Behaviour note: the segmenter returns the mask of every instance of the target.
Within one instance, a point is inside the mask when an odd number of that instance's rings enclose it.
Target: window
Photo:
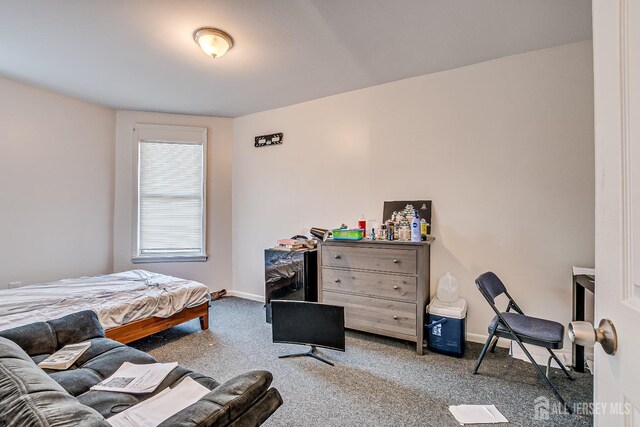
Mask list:
[[[136,145],[136,174],[134,247],[133,262],[192,261],[206,261],[207,257],[205,247],[205,204],[206,150],[207,128],[137,124],[134,130],[134,138]]]

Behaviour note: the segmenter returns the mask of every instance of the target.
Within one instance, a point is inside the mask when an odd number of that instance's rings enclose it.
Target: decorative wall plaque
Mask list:
[[[254,144],[256,148],[273,145],[277,145],[282,144],[283,138],[283,133],[274,133],[276,134],[264,135],[255,137],[255,144]]]

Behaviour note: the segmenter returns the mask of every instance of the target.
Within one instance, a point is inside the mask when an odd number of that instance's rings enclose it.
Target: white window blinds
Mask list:
[[[204,232],[205,226],[205,196],[204,189],[205,167],[205,145],[206,137],[201,141],[193,141],[193,137],[188,134],[184,141],[160,140],[157,128],[151,134],[157,138],[138,138],[138,179],[137,252],[134,256],[134,261],[155,260],[196,260],[200,257],[206,257]],[[167,139],[177,136],[166,134]]]

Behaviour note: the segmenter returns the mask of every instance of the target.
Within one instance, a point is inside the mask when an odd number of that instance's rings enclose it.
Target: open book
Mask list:
[[[66,370],[91,346],[91,342],[81,342],[83,343],[72,344],[64,346],[63,348],[54,353],[38,364],[38,366],[45,369],[62,370]]]

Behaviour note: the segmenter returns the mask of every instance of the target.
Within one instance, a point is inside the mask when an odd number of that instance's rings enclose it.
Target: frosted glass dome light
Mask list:
[[[207,55],[214,59],[223,56],[227,51],[233,47],[233,39],[228,34],[221,30],[213,28],[206,27],[204,28],[200,28],[195,31],[193,35],[194,40]]]

